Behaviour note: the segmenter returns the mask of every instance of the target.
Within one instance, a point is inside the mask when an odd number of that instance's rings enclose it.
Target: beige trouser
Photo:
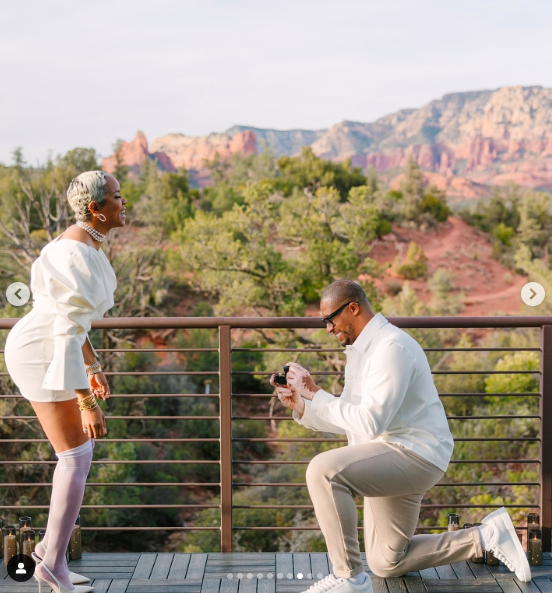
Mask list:
[[[425,492],[440,480],[444,472],[415,453],[394,444],[369,443],[339,448],[316,455],[309,464],[306,474],[308,488],[320,527],[325,538],[334,573],[338,577],[349,578],[363,571],[357,528],[357,511],[353,496],[364,496],[364,528],[367,562],[372,572],[379,577],[397,577],[408,572],[460,561],[483,555],[478,527],[440,534],[414,535],[418,520],[421,502]]]

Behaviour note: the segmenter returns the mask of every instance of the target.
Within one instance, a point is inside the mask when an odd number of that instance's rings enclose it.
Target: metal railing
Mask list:
[[[218,332],[218,346],[211,348],[140,348],[133,352],[192,353],[218,353],[218,368],[198,371],[115,371],[107,375],[143,377],[166,376],[218,376],[219,393],[113,393],[113,398],[204,398],[218,400],[218,413],[199,417],[194,415],[138,416],[142,420],[191,420],[199,418],[218,423],[219,437],[191,438],[105,438],[101,442],[174,443],[216,443],[220,448],[219,459],[105,459],[92,461],[97,465],[161,464],[220,465],[219,482],[89,482],[89,486],[116,487],[217,487],[220,491],[220,501],[201,504],[83,505],[83,509],[129,508],[138,509],[220,509],[220,525],[147,526],[84,527],[91,531],[160,530],[164,531],[209,530],[220,531],[221,551],[232,551],[234,532],[250,530],[315,530],[313,526],[236,525],[233,516],[235,509],[312,509],[312,505],[246,505],[233,503],[233,496],[237,489],[256,487],[305,487],[304,483],[247,482],[234,479],[234,470],[240,466],[296,464],[306,465],[309,460],[236,459],[233,447],[239,443],[314,443],[325,442],[344,443],[344,439],[312,438],[234,437],[233,424],[245,421],[281,422],[291,420],[290,416],[234,415],[233,402],[240,398],[271,398],[271,393],[233,393],[232,378],[248,376],[270,376],[270,371],[233,369],[233,354],[251,352],[307,352],[302,348],[254,348],[232,347],[232,330],[320,329],[324,326],[318,318],[107,318],[93,324],[93,328],[103,330],[210,329]],[[540,328],[540,346],[522,348],[427,348],[425,352],[505,352],[532,351],[540,353],[540,368],[536,370],[433,370],[434,375],[461,374],[487,375],[498,374],[539,374],[539,393],[475,393],[439,393],[442,398],[495,396],[539,399],[539,414],[480,416],[448,415],[449,421],[533,419],[538,421],[538,437],[459,437],[455,442],[539,442],[539,456],[534,459],[452,459],[451,464],[510,464],[538,466],[539,481],[478,481],[442,483],[438,487],[523,486],[539,488],[538,504],[506,505],[512,508],[526,508],[540,512],[544,548],[550,551],[552,518],[552,349],[552,317],[421,317],[417,318],[389,318],[390,322],[404,329],[473,329]],[[56,464],[53,459],[9,459],[3,453],[3,465],[19,467]],[[422,504],[425,509],[454,508],[497,508],[500,504],[441,504]],[[14,499],[13,504],[0,507],[0,512],[30,509],[46,509],[47,505],[22,504]],[[48,482],[14,482],[0,484],[4,488],[37,488],[52,485]],[[0,419],[12,422],[33,422],[36,416],[11,414]],[[1,445],[26,443],[31,439],[10,438],[2,440]],[[137,415],[108,416],[108,420],[137,420]],[[9,330],[17,319],[2,319],[0,329]],[[343,350],[338,348],[322,348],[308,352],[335,353]],[[312,375],[340,375],[335,371],[318,371]],[[127,349],[114,348],[103,352],[128,353]],[[0,399],[20,398],[13,394],[3,394]],[[439,526],[422,527],[422,530],[439,529]],[[34,443],[47,441],[43,439],[32,439]]]

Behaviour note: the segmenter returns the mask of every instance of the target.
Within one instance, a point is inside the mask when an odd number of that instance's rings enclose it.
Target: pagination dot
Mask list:
[[[248,579],[252,579],[253,578],[253,574],[252,573],[248,573],[247,576]]]
[[[292,573],[288,573],[287,575],[287,579],[293,579],[293,575]]]
[[[303,579],[303,575],[302,573],[298,573],[297,575],[297,579]]]
[[[272,579],[274,577],[273,573],[268,573],[267,576],[268,579]]]
[[[277,579],[282,579],[284,575],[282,574],[284,573],[278,573],[277,575]]]
[[[316,579],[321,579],[323,578],[323,574],[321,573],[317,573],[316,577],[318,578]]]
[[[261,579],[263,578],[263,574],[262,573],[258,573],[257,575],[257,579]]]
[[[307,579],[311,580],[313,577],[312,573],[308,573],[307,575]]]
[[[227,576],[228,579],[232,579],[233,577],[233,573],[228,573]]]
[[[238,573],[237,576],[238,579],[242,579],[243,577],[243,573]]]

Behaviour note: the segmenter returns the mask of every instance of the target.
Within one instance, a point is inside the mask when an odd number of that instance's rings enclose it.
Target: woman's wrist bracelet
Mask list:
[[[95,409],[98,405],[96,398],[92,395],[88,395],[83,398],[78,400],[79,411],[87,411]]]
[[[100,362],[96,362],[86,367],[85,368],[87,375],[90,375],[98,373],[102,371]]]

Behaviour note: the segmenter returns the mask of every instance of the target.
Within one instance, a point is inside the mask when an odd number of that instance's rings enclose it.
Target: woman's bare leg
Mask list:
[[[81,414],[77,402],[77,398],[60,402],[30,402],[48,439],[52,445],[56,453],[58,453],[75,448],[85,443],[89,438],[87,434],[83,432],[81,420]]]

